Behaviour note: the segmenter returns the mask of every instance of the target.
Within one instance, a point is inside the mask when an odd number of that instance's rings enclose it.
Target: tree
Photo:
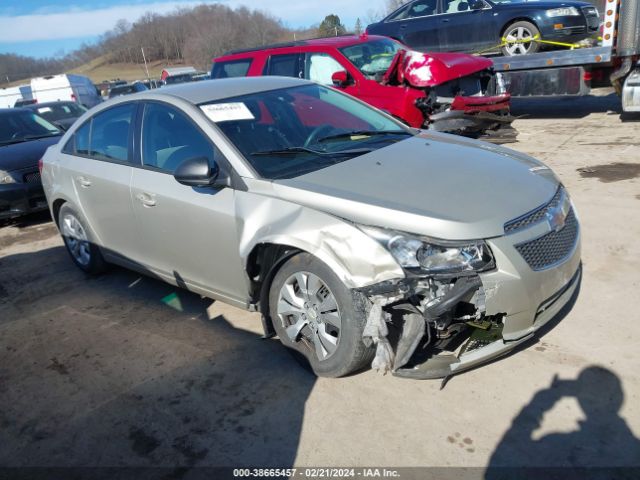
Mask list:
[[[332,14],[326,16],[324,20],[321,23],[318,30],[318,36],[323,37],[328,37],[342,35],[346,33],[346,29],[340,20],[339,16]]]
[[[363,29],[361,21],[359,17],[358,17],[355,24],[354,31],[356,35],[360,35],[363,31]]]
[[[408,2],[408,0],[386,0],[386,10],[387,14],[392,12],[399,8],[401,6]]]

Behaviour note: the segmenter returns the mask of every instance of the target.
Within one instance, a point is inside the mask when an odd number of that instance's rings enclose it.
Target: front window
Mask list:
[[[319,85],[305,85],[230,98],[199,106],[203,111],[223,132],[240,151],[258,174],[266,179],[291,178],[300,176],[384,147],[413,135],[411,131],[372,108],[365,105],[350,97]]]
[[[43,118],[30,111],[15,110],[8,113],[0,114],[0,145],[22,142],[35,139],[58,135],[62,134],[56,127]]]
[[[388,69],[397,52],[403,48],[401,44],[391,39],[380,39],[341,48],[340,50],[347,58],[354,65],[369,79],[374,79],[378,76],[385,73]]]

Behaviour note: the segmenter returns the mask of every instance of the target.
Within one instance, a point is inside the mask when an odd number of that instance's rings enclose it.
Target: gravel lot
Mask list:
[[[634,302],[640,292],[640,139],[638,122],[622,122],[615,111],[619,100],[606,94],[578,99],[517,101],[513,113],[526,116],[516,122],[520,141],[511,147],[543,159],[557,172],[573,196],[582,222],[584,274],[580,295],[572,311],[542,338],[509,357],[451,379],[442,391],[440,381],[409,381],[370,371],[343,379],[317,379],[293,361],[276,340],[261,340],[259,317],[118,268],[98,278],[88,278],[73,266],[52,223],[46,215],[37,215],[0,227],[0,466],[277,466],[548,466],[640,466],[640,314]]]

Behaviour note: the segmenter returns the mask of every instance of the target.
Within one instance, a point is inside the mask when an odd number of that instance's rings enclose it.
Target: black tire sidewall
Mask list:
[[[90,229],[88,228],[87,223],[82,215],[80,215],[78,211],[66,202],[60,209],[58,213],[58,222],[60,233],[63,237],[64,244],[72,260],[77,267],[86,273],[91,274],[95,274],[103,272],[105,270],[106,264],[99,248],[96,244]],[[84,265],[78,262],[69,249],[62,230],[62,220],[65,214],[69,213],[74,216],[82,226],[87,236],[90,246],[90,261],[88,265]]]
[[[508,25],[504,30],[503,37],[506,37],[509,31],[520,26],[527,28],[531,32],[534,37],[540,34],[539,30],[533,23],[526,21],[519,21]],[[537,42],[532,41],[530,50],[526,53],[529,54],[535,53],[539,50],[540,46]],[[506,47],[502,47],[502,51],[505,56],[511,56],[506,52]],[[519,54],[515,56],[520,56]]]
[[[362,335],[366,321],[366,314],[355,307],[352,293],[329,267],[318,259],[307,253],[301,253],[289,259],[280,269],[275,276],[271,285],[269,295],[269,306],[274,328],[284,346],[304,355],[316,375],[327,377],[338,377],[346,375],[365,366],[372,356],[372,349],[364,345]],[[301,271],[312,273],[318,276],[327,286],[335,297],[340,311],[342,324],[336,352],[326,360],[320,361],[313,352],[306,348],[304,343],[290,341],[280,318],[277,313],[277,304],[280,291],[286,280],[293,274]]]

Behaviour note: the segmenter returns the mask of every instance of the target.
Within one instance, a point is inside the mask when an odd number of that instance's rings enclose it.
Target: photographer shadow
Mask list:
[[[485,478],[491,480],[513,478],[516,473],[522,478],[528,478],[525,474],[527,469],[562,469],[565,476],[577,468],[627,468],[640,466],[640,440],[636,438],[623,418],[619,414],[625,398],[620,380],[612,371],[600,366],[591,366],[584,369],[575,380],[558,380],[556,376],[549,387],[537,392],[529,404],[524,407],[514,419],[510,428],[503,437],[491,457]],[[541,425],[544,414],[563,398],[576,398],[586,418],[579,421],[579,429],[568,433],[550,433],[536,440],[532,438],[533,434]]]

